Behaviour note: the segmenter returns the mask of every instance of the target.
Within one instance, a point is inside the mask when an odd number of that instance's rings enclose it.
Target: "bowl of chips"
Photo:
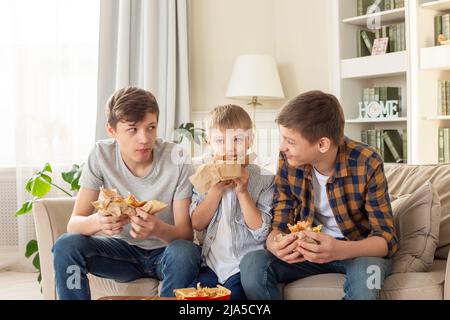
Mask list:
[[[178,300],[230,300],[231,292],[230,290],[224,287],[219,285],[215,288],[202,287],[198,282],[196,288],[189,288],[175,289],[174,291],[175,295]]]

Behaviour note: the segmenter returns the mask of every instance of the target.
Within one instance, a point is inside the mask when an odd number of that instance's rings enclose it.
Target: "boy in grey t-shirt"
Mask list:
[[[173,289],[185,287],[196,278],[200,265],[200,248],[192,242],[193,234],[188,210],[192,194],[192,187],[188,179],[192,172],[192,166],[185,161],[187,154],[178,145],[157,139],[156,134],[159,111],[156,100],[150,92],[131,87],[119,90],[107,102],[108,133],[114,139],[97,142],[89,157],[80,179],[80,190],[67,228],[68,232],[58,239],[53,249],[57,292],[60,299],[90,299],[90,293],[87,273],[122,282],[126,282],[141,278],[155,278],[162,281],[161,296],[173,296]],[[98,199],[100,187],[115,188],[123,197],[130,193],[140,200],[158,200],[168,204],[167,208],[156,216],[150,215],[138,208],[138,215],[130,218],[118,219],[95,212],[90,202]],[[75,287],[66,285],[76,265],[80,273],[80,285]],[[94,235],[101,231],[105,236]]]

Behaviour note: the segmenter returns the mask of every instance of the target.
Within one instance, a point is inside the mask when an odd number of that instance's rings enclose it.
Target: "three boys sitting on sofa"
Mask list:
[[[97,142],[86,163],[80,181],[80,189],[66,233],[58,239],[53,248],[57,292],[60,299],[90,299],[88,273],[122,282],[148,277],[162,281],[160,296],[174,296],[173,289],[195,286],[198,281],[203,286],[213,287],[220,284],[232,291],[231,299],[283,299],[279,284],[322,273],[346,273],[345,299],[377,299],[380,287],[367,286],[368,268],[378,267],[381,286],[391,269],[391,257],[397,250],[397,240],[382,159],[374,149],[344,136],[344,115],[338,100],[332,95],[317,91],[304,93],[290,101],[280,112],[276,120],[282,139],[276,177],[254,164],[245,165],[239,178],[217,183],[203,194],[191,186],[189,177],[195,172],[185,152],[180,146],[156,138],[159,111],[157,101],[150,92],[132,87],[118,90],[107,102],[107,130],[112,139]],[[207,127],[207,139],[215,156],[224,156],[236,160],[246,155],[253,142],[252,122],[245,110],[238,105],[218,106],[210,112]],[[141,199],[157,199],[169,205],[155,217],[138,208],[136,216],[118,219],[94,211],[91,202],[97,200],[101,187],[117,189],[122,196],[130,193]],[[306,236],[315,240],[311,242],[286,233],[289,225],[299,221],[323,226],[321,233],[305,231]],[[193,229],[207,232],[202,248],[193,243]],[[74,267],[79,271],[79,286],[69,286],[68,282]],[[101,230],[104,236],[96,235]]]

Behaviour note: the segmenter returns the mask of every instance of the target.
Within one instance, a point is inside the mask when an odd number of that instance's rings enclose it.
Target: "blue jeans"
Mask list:
[[[223,284],[219,283],[218,277],[213,270],[206,266],[205,267],[201,267],[200,272],[196,280],[192,283],[191,283],[190,287],[195,287],[199,281],[202,287],[208,287],[212,288],[217,286],[219,284],[231,291],[231,295],[230,300],[246,300],[245,292],[242,286],[240,277],[240,273],[235,274],[227,279]]]
[[[152,250],[146,250],[129,244],[122,240],[110,237],[94,236],[86,236],[75,233],[66,233],[59,238],[52,249],[54,257],[54,266],[57,292],[60,299],[90,299],[90,291],[87,273],[106,278],[113,279],[119,282],[127,282],[142,278],[154,278],[162,281],[161,296],[168,297],[174,297],[173,289],[187,287],[197,276],[200,268],[201,258],[201,249],[192,242],[185,240],[175,240],[166,247]]]
[[[321,264],[312,263],[307,261],[295,264],[289,264],[279,259],[267,250],[260,250],[251,252],[244,256],[240,264],[241,280],[247,297],[252,300],[279,300],[283,298],[279,283],[288,283],[309,276],[327,273],[340,273],[346,275],[346,280],[344,286],[345,300],[376,300],[385,278],[390,274],[391,268],[391,260],[374,257],[364,257]]]

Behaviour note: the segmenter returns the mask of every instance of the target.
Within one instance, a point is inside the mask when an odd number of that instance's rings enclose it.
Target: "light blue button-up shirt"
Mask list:
[[[262,227],[254,231],[246,225],[240,206],[236,197],[232,197],[230,219],[229,223],[232,235],[232,251],[236,259],[241,260],[245,254],[251,251],[264,248],[266,239],[271,227],[272,215],[272,207],[274,188],[274,176],[271,172],[256,165],[250,163],[246,168],[249,172],[248,190],[257,207],[260,211],[262,216]],[[207,256],[213,241],[220,240],[220,234],[217,234],[218,225],[222,215],[222,202],[220,202],[216,211],[203,235],[204,237],[202,247],[203,264],[205,264],[205,257]],[[194,187],[193,192],[192,202],[190,206],[190,213],[191,217],[196,208],[205,198],[208,193],[200,194]]]

